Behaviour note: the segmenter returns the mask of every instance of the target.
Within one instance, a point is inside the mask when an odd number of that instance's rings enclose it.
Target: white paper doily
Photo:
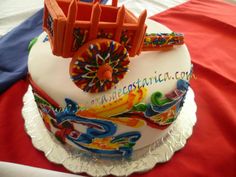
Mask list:
[[[143,172],[151,169],[158,163],[167,162],[173,155],[177,151],[185,146],[187,139],[191,136],[193,127],[196,122],[196,111],[197,107],[194,100],[194,94],[191,88],[188,89],[184,105],[176,121],[171,126],[166,136],[158,140],[149,146],[139,151],[147,152],[145,154],[134,159],[130,160],[118,160],[100,159],[95,156],[86,156],[82,153],[75,153],[63,147],[48,131],[45,126],[37,108],[32,91],[30,86],[23,99],[24,105],[22,110],[22,114],[25,121],[25,127],[26,131],[31,138],[34,146],[37,149],[44,152],[49,161],[57,164],[61,164],[70,171],[76,173],[82,173],[84,172],[92,176],[104,176],[108,175],[123,176],[127,176],[135,172]],[[134,153],[144,154],[136,151]]]

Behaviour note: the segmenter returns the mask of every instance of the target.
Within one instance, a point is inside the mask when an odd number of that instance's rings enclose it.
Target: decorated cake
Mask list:
[[[136,152],[167,136],[169,130],[181,111],[189,85],[188,81],[191,75],[191,63],[189,54],[184,42],[183,34],[173,32],[164,26],[151,20],[146,20],[146,10],[139,17],[135,17],[125,6],[117,7],[117,0],[113,0],[111,5],[103,5],[95,0],[91,3],[82,2],[75,0],[45,0],[44,17],[43,27],[45,32],[31,41],[29,48],[29,59],[28,63],[29,73],[29,80],[32,87],[36,104],[46,127],[49,131],[63,146],[72,148],[79,152],[113,158],[133,158]]]

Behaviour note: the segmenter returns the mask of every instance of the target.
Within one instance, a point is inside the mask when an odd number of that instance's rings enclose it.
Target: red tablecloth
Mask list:
[[[161,177],[170,176],[174,176],[191,177],[196,176],[213,177],[236,177],[236,108],[235,104],[236,100],[236,6],[213,0],[204,1],[196,0],[191,1],[156,15],[151,18],[167,26],[175,31],[183,32],[185,35],[185,40],[190,52],[194,66],[194,73],[198,79],[191,80],[191,85],[196,95],[196,102],[198,106],[197,117],[197,123],[194,128],[192,137],[188,140],[187,144],[181,151],[177,152],[169,162],[157,166],[152,170],[144,174],[135,174],[131,176]],[[26,80],[20,80],[4,93],[0,97],[0,160],[60,171],[67,172],[62,166],[51,163],[47,160],[43,153],[35,149],[32,145],[31,139],[27,135],[24,130],[24,122],[21,114],[22,104],[22,98],[28,87]]]

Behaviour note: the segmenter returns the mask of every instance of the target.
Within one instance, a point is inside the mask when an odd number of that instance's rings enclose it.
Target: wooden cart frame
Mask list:
[[[43,29],[48,33],[53,54],[59,56],[66,57],[73,57],[74,53],[85,43],[98,38],[107,38],[118,42],[124,45],[128,51],[130,58],[141,52],[146,29],[145,21],[147,13],[145,9],[138,18],[135,16],[123,6],[117,8],[117,0],[113,0],[111,5],[101,5],[98,0],[95,0],[91,3],[82,2],[77,0],[45,0],[44,17]]]

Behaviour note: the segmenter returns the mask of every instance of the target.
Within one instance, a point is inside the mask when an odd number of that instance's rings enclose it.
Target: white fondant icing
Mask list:
[[[89,107],[93,104],[100,104],[101,98],[108,97],[107,98],[115,92],[118,94],[119,90],[128,91],[129,85],[140,80],[143,82],[145,78],[147,82],[152,76],[152,79],[161,75],[160,79],[162,79],[167,72],[171,78],[170,80],[155,83],[147,85],[148,92],[147,97],[143,100],[146,102],[150,102],[150,96],[153,92],[158,91],[162,92],[164,94],[168,93],[176,88],[177,80],[176,76],[180,77],[180,72],[189,73],[191,69],[191,65],[190,56],[186,46],[185,45],[174,47],[173,49],[165,51],[158,51],[143,52],[138,56],[130,58],[129,70],[123,79],[112,89],[101,93],[89,93],[85,92],[76,86],[70,78],[69,67],[71,59],[54,56],[51,51],[49,41],[43,42],[47,34],[44,32],[39,37],[37,41],[30,51],[28,64],[29,72],[34,82],[42,89],[53,99],[64,108],[65,104],[64,99],[69,98],[84,106]],[[134,150],[141,148],[153,143],[156,140],[164,135],[168,128],[165,131],[152,128],[146,125],[140,128],[134,128],[122,125],[119,125],[115,136],[123,132],[134,131],[139,131],[142,135],[139,141],[137,141]],[[162,32],[171,32],[168,28],[158,23],[151,20],[147,20],[146,23],[148,27],[147,30],[148,33],[155,32],[155,33]]]

